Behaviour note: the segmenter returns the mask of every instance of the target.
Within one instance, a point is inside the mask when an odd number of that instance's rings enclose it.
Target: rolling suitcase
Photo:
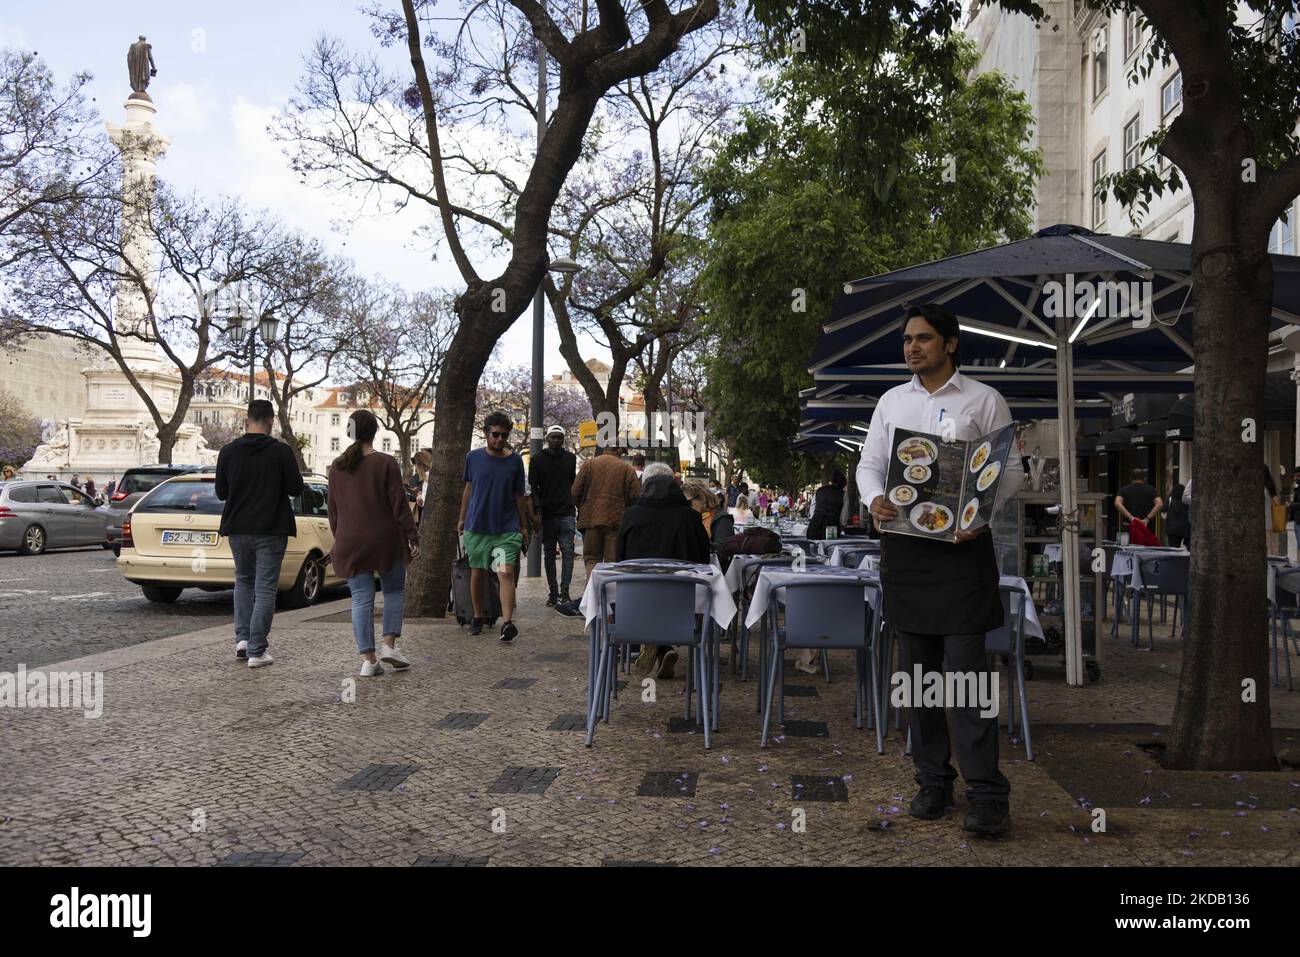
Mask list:
[[[449,608],[453,613],[459,625],[464,626],[470,624],[474,616],[471,588],[471,571],[468,558],[458,538],[457,556],[453,563],[452,569]],[[499,584],[495,574],[488,577],[488,589],[487,626],[494,626],[501,613]]]

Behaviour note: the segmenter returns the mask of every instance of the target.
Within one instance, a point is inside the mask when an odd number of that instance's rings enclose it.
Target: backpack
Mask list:
[[[780,554],[781,544],[779,536],[771,530],[759,527],[747,529],[730,537],[720,544],[717,550],[720,561],[724,564],[729,564],[731,558],[738,554]]]

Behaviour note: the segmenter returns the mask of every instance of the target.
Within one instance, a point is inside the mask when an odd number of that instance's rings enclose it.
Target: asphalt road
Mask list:
[[[233,591],[208,592],[188,588],[174,604],[153,604],[144,598],[139,586],[127,582],[116,569],[112,552],[99,548],[53,551],[40,556],[18,556],[11,552],[0,553],[0,671],[13,671],[19,663],[39,666],[206,628],[233,620]],[[346,592],[325,595],[325,600],[346,596]]]

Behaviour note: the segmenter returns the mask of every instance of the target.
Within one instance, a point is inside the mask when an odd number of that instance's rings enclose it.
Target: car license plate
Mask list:
[[[162,544],[185,545],[196,545],[215,546],[218,541],[218,533],[209,531],[163,530]]]

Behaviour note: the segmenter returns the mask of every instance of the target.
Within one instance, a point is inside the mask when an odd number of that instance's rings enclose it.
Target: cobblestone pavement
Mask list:
[[[779,736],[763,751],[753,682],[740,683],[724,671],[720,732],[708,752],[699,733],[673,731],[684,709],[682,680],[659,682],[657,703],[643,703],[634,678],[587,750],[577,716],[583,709],[587,651],[580,624],[542,607],[544,579],[524,583],[519,639],[509,647],[490,634],[475,638],[449,621],[409,621],[402,642],[413,668],[354,683],[358,662],[342,602],[278,615],[272,635],[275,666],[251,672],[233,659],[228,625],[111,651],[63,667],[106,673],[103,716],[87,720],[78,710],[0,710],[0,758],[7,784],[0,792],[0,864],[270,864],[300,866],[360,863],[445,866],[661,862],[720,865],[787,864],[1295,865],[1300,858],[1300,817],[1292,808],[1299,773],[1212,775],[1215,799],[1180,808],[1178,785],[1160,784],[1172,797],[1108,807],[1107,832],[1092,833],[1092,801],[1068,779],[1068,770],[1098,747],[1132,753],[1133,768],[1107,773],[1107,800],[1128,800],[1122,776],[1140,781],[1153,764],[1133,741],[1150,737],[1172,714],[1178,653],[1165,632],[1153,654],[1106,640],[1101,683],[1071,690],[1043,659],[1029,691],[1040,761],[1028,762],[1021,744],[1002,737],[1004,771],[1012,783],[1013,832],[999,840],[975,839],[960,832],[961,810],[936,823],[912,820],[905,808],[915,789],[902,733],[890,730],[884,756],[876,753],[873,734],[853,727],[851,663],[833,657],[833,682],[789,670],[787,682],[816,692],[787,699],[787,719],[826,723],[826,737]],[[1273,691],[1274,726],[1300,728],[1300,692]]]
[[[231,618],[233,591],[208,592],[188,588],[175,604],[154,604],[144,598],[139,586],[126,581],[116,569],[112,552],[99,548],[60,550],[33,557],[0,552],[0,670],[14,670],[19,663],[38,666],[185,633]]]

